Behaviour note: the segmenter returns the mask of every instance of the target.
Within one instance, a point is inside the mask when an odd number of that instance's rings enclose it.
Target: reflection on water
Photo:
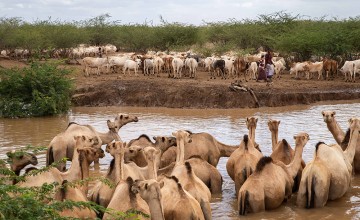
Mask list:
[[[0,158],[4,158],[6,152],[15,147],[21,147],[29,144],[46,146],[55,135],[63,131],[69,122],[74,121],[81,124],[90,124],[100,131],[107,132],[106,120],[113,120],[116,113],[130,113],[139,117],[139,122],[126,125],[121,129],[119,134],[124,141],[128,141],[137,137],[142,134],[146,134],[151,137],[157,135],[171,135],[171,132],[180,129],[186,129],[195,132],[208,132],[224,143],[233,145],[238,144],[244,134],[248,133],[245,124],[246,117],[253,116],[259,117],[256,133],[256,140],[265,155],[271,155],[271,136],[267,126],[267,120],[272,119],[281,120],[279,131],[279,140],[285,138],[291,146],[294,146],[293,136],[299,132],[304,131],[308,133],[311,139],[305,147],[303,157],[306,163],[312,159],[315,144],[320,141],[327,143],[335,143],[332,136],[322,119],[321,110],[335,110],[337,119],[343,130],[347,129],[347,121],[350,117],[359,116],[360,103],[349,103],[343,104],[308,106],[296,106],[277,108],[243,109],[217,110],[174,109],[158,108],[126,108],[120,107],[98,108],[75,108],[67,115],[55,117],[24,119],[0,119]],[[327,207],[314,210],[305,210],[296,208],[295,203],[296,195],[286,204],[275,210],[257,214],[250,214],[244,219],[301,219],[305,218],[314,219],[331,219],[338,218],[343,219],[360,218],[360,177],[354,177],[352,189],[341,199],[328,203]],[[212,198],[212,208],[214,219],[238,219],[233,182],[227,174],[225,166],[227,158],[221,158],[218,168],[224,179],[222,198]],[[106,170],[111,159],[108,155],[100,161],[100,169],[103,174]],[[43,166],[46,160],[43,153],[39,158],[39,166]],[[92,175],[101,175],[97,172],[93,171]]]

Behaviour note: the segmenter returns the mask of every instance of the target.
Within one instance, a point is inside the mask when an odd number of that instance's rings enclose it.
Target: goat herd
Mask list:
[[[263,157],[260,146],[255,142],[255,134],[258,119],[254,117],[246,118],[246,125],[249,131],[249,135],[244,135],[239,145],[232,146],[221,143],[208,133],[194,133],[184,130],[174,131],[171,136],[153,136],[154,143],[147,135],[141,135],[137,138],[128,142],[123,142],[118,134],[120,128],[128,123],[139,121],[136,116],[125,114],[118,114],[113,121],[107,120],[108,132],[104,133],[99,132],[90,125],[69,124],[65,131],[55,136],[49,144],[46,155],[46,164],[49,165],[66,157],[72,161],[68,171],[64,163],[55,163],[56,167],[51,168],[34,176],[28,174],[25,181],[16,183],[22,187],[40,186],[45,183],[59,182],[59,189],[53,197],[58,200],[91,201],[113,210],[124,212],[134,209],[151,216],[151,219],[212,219],[210,203],[211,196],[222,193],[222,177],[216,167],[221,157],[229,157],[226,166],[228,174],[235,183],[235,193],[238,199],[237,206],[240,215],[259,212],[278,208],[297,191],[297,206],[305,208],[319,208],[325,206],[328,200],[334,200],[342,197],[350,187],[352,172],[360,172],[360,154],[357,149],[359,146],[360,118],[349,118],[349,128],[347,132],[342,131],[336,120],[334,111],[322,111],[323,119],[338,144],[328,145],[320,141],[316,146],[313,160],[306,164],[302,159],[302,152],[310,137],[304,132],[295,135],[295,149],[293,150],[285,139],[278,141],[279,120],[269,120],[268,125],[272,138],[272,155]],[[89,192],[87,184],[76,187],[65,183],[89,178],[89,165],[93,162],[97,165],[104,154],[101,145],[106,145],[106,150],[113,158],[104,177],[115,187],[98,180]],[[27,164],[37,164],[36,156],[29,154],[18,158],[12,157],[11,169],[18,175]],[[75,208],[61,211],[60,215],[78,218],[99,218],[94,211],[86,208]],[[105,212],[102,219],[112,219],[112,214]],[[144,218],[139,214],[138,218]]]
[[[51,57],[58,58],[64,57],[74,60],[82,65],[85,76],[92,74],[100,75],[102,73],[119,72],[120,69],[123,75],[131,75],[131,70],[136,77],[139,71],[148,76],[159,76],[162,72],[173,78],[181,78],[186,75],[192,78],[196,78],[196,74],[199,67],[201,67],[210,74],[210,79],[218,77],[225,78],[231,78],[239,77],[242,73],[246,79],[246,75],[249,75],[250,79],[257,79],[259,62],[261,62],[261,56],[267,53],[262,51],[253,55],[248,54],[243,56],[238,56],[233,51],[228,52],[221,56],[217,56],[205,57],[190,50],[186,52],[161,52],[149,51],[145,54],[131,53],[119,53],[114,45],[109,44],[104,46],[93,46],[79,45],[78,47],[63,50],[41,51],[43,53],[51,53]],[[346,61],[344,62],[326,58],[318,58],[316,62],[307,61],[303,62],[294,62],[294,57],[289,56],[285,58],[278,56],[278,53],[273,53],[273,68],[275,74],[279,79],[284,70],[288,69],[291,74],[295,74],[295,78],[300,78],[300,74],[304,75],[306,79],[313,78],[312,74],[317,74],[316,78],[333,79],[338,73],[338,69],[344,76],[346,81],[350,81],[354,82],[356,73],[360,73],[360,60]],[[15,58],[24,58],[29,56],[30,51],[22,49],[16,49],[11,52],[5,50],[1,51],[1,56],[7,56]],[[340,65],[342,66],[339,70]]]

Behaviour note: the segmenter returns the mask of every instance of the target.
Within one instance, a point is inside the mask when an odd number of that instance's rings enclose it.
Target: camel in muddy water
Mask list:
[[[220,142],[210,134],[204,132],[202,133],[193,133],[187,130],[191,135],[192,139],[192,143],[185,143],[184,150],[185,148],[184,156],[185,160],[193,156],[199,156],[210,164],[216,167],[219,161],[220,157],[228,157],[236,150],[238,146],[233,146],[224,144]],[[176,154],[176,147],[170,147],[162,156],[160,168],[165,167],[169,165],[173,162],[175,162]]]
[[[328,200],[334,200],[342,197],[347,192],[351,185],[351,181],[353,168],[352,164],[355,156],[360,130],[360,118],[353,118],[348,121],[350,125],[342,144],[347,145],[346,150],[343,151],[341,147],[338,144],[328,145],[320,141],[316,146],[315,154],[314,158],[304,169],[297,198],[297,206],[305,208],[324,207]]]
[[[10,170],[13,171],[16,176],[20,176],[20,173],[23,168],[30,164],[35,165],[39,164],[37,158],[34,154],[26,152],[13,150],[11,151],[6,153],[6,154],[8,158],[7,160],[10,165]],[[3,184],[15,184],[17,183],[17,179],[10,176],[9,176],[8,180],[4,180]],[[5,164],[6,163],[0,163],[0,168],[3,169],[8,169]],[[0,177],[5,177],[5,175],[0,175]]]
[[[138,117],[125,114],[118,114],[115,118],[114,122],[109,121],[108,119],[107,124],[109,131],[105,133],[98,132],[93,126],[89,125],[80,125],[76,123],[69,123],[69,124],[65,131],[59,134],[53,138],[48,147],[46,159],[46,165],[49,165],[54,162],[62,159],[66,157],[71,160],[73,156],[74,148],[75,143],[73,137],[75,136],[84,135],[94,137],[94,148],[101,148],[102,145],[107,144],[114,140],[122,140],[118,134],[120,128],[130,122],[138,122]],[[65,171],[66,167],[66,163],[58,163],[57,168],[61,171]],[[98,165],[98,161],[95,161],[95,165]]]
[[[341,147],[344,151],[345,150],[347,146],[346,142],[344,145],[343,141],[345,138],[345,133],[341,128],[335,118],[336,112],[334,111],[322,111],[323,118],[325,123],[326,123],[329,130],[332,134],[335,140]],[[356,146],[355,154],[353,164],[353,168],[356,174],[360,173],[360,136],[357,141]]]
[[[270,157],[264,157],[260,159],[256,166],[256,170],[245,182],[239,190],[237,207],[239,207],[239,214],[244,215],[249,212],[254,213],[277,208],[285,201],[290,198],[294,182],[294,178],[297,174],[298,170],[301,165],[302,155],[303,149],[309,139],[309,135],[305,133],[300,133],[294,137],[296,145],[295,150],[295,155],[293,161],[288,165],[286,165],[280,161],[275,161]]]

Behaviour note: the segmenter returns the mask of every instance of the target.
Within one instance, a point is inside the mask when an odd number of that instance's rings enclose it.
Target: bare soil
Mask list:
[[[210,79],[209,73],[200,67],[194,80],[187,77],[180,79],[168,78],[168,74],[162,72],[160,77],[148,77],[139,72],[139,76],[134,76],[134,73],[124,76],[122,72],[109,74],[102,74],[99,76],[92,75],[89,77],[84,77],[81,65],[65,65],[65,67],[74,69],[73,77],[76,83],[76,88],[72,98],[73,105],[78,106],[128,106],[151,107],[190,108],[252,108],[257,107],[254,97],[248,92],[231,90],[229,86],[237,80],[242,80],[242,84],[252,89],[257,97],[259,105],[271,107],[299,104],[310,104],[318,101],[341,100],[349,100],[360,99],[360,80],[357,82],[344,82],[344,76],[340,73],[336,76],[334,80],[300,79],[296,79],[291,75],[286,72],[282,75],[280,79],[274,79],[271,84],[249,80],[245,83],[243,75],[238,79],[220,79],[222,78]],[[17,61],[4,59],[0,59],[0,68],[22,67],[27,65]]]

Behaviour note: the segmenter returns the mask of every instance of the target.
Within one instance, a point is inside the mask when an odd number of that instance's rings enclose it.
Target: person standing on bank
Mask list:
[[[274,73],[274,69],[272,59],[272,53],[269,47],[266,52],[267,52],[265,56],[265,65],[266,71],[267,81],[270,82],[272,81],[272,77]]]

